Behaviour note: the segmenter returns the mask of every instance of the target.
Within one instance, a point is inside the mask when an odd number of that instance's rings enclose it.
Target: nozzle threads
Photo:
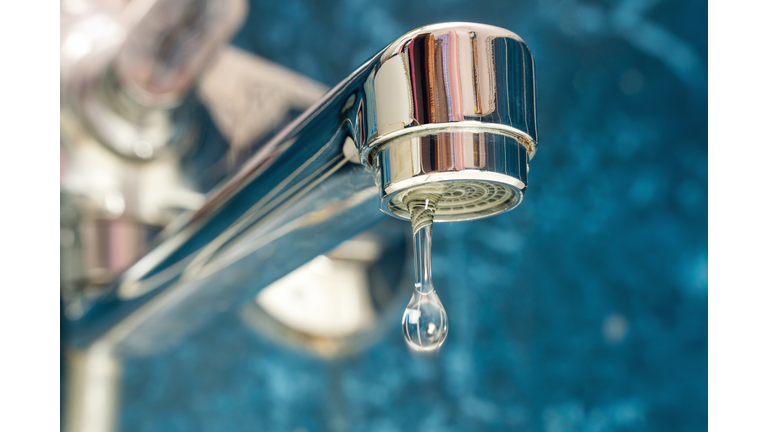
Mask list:
[[[438,203],[442,196],[442,192],[433,192],[413,191],[402,198],[407,207],[411,218],[413,234],[423,227],[433,223],[434,216]]]

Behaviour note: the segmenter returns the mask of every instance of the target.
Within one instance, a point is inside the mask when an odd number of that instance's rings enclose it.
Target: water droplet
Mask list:
[[[411,299],[406,308],[402,322],[405,339],[411,348],[418,351],[431,351],[440,347],[447,337],[448,327],[447,314],[432,284],[431,265],[431,251],[432,225],[435,209],[442,195],[437,193],[426,193],[407,196],[404,200],[408,207],[411,216],[413,232],[414,258],[416,277],[415,288]]]
[[[429,351],[437,349],[445,341],[448,330],[448,324],[446,312],[434,289],[427,294],[423,294],[416,288],[412,297],[406,308],[402,322],[405,339],[410,347],[418,351]]]

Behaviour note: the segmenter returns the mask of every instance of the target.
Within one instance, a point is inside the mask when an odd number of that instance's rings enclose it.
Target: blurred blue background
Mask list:
[[[279,1],[251,1],[248,19],[232,44],[332,86],[395,38],[422,25],[450,20],[493,24],[517,32],[530,46],[536,63],[540,149],[531,164],[529,189],[522,205],[512,212],[475,222],[436,225],[433,269],[436,285],[451,320],[450,336],[437,356],[415,357],[405,347],[397,317],[389,323],[383,339],[356,356],[329,362],[272,343],[247,328],[235,314],[217,320],[163,355],[126,361],[120,429],[136,431],[436,431],[706,431],[707,427],[707,3],[689,0],[499,1]]]

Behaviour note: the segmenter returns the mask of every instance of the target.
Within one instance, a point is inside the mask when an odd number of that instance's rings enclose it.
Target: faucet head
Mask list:
[[[364,86],[365,104],[361,106],[362,114],[361,160],[374,170],[381,197],[381,210],[395,217],[409,219],[410,215],[404,198],[412,194],[441,192],[442,196],[435,212],[434,221],[456,221],[480,218],[512,209],[521,202],[527,186],[528,161],[534,156],[537,146],[534,68],[530,49],[519,36],[503,28],[471,23],[447,23],[422,27],[401,37],[383,51]]]

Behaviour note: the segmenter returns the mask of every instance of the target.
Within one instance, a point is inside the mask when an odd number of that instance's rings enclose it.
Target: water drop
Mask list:
[[[448,327],[447,314],[433,286],[431,271],[431,251],[432,225],[435,209],[442,194],[424,193],[405,197],[404,201],[408,207],[412,221],[416,280],[415,287],[412,297],[407,306],[402,321],[404,337],[411,348],[418,351],[431,351],[440,347],[447,337]]]
[[[406,308],[402,322],[405,339],[410,347],[418,351],[429,351],[434,350],[441,346],[446,338],[448,330],[447,316],[444,308],[434,289],[426,295],[415,288],[412,297]]]

